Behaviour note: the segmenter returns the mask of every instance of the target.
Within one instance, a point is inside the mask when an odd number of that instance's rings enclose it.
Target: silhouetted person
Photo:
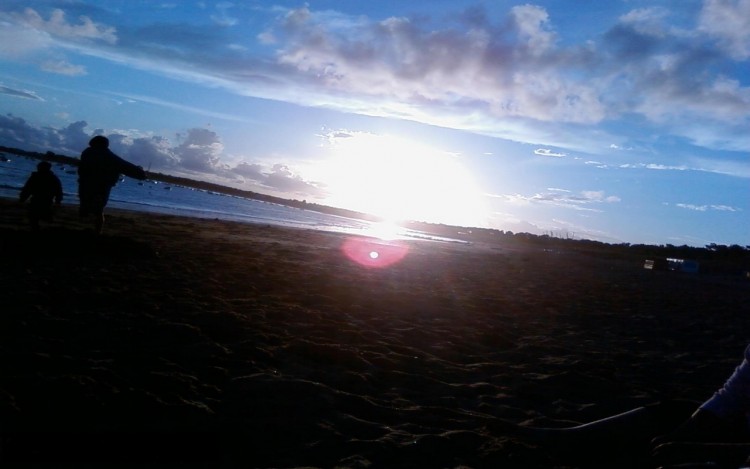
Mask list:
[[[122,174],[134,178],[142,180],[146,178],[146,174],[142,168],[124,160],[109,150],[109,140],[103,136],[94,136],[89,143],[89,147],[82,152],[78,171],[79,177],[78,181],[79,185],[80,212],[81,216],[93,215],[96,232],[101,234],[104,221],[104,209],[108,202],[111,189],[117,182]]]
[[[744,351],[744,359],[725,383],[712,397],[699,406],[691,402],[671,401],[641,407],[610,417],[574,427],[564,428],[544,428],[509,425],[498,422],[498,429],[508,432],[546,448],[565,459],[601,464],[616,463],[618,454],[628,458],[640,454],[647,458],[650,450],[652,462],[662,468],[736,468],[745,463],[750,463],[750,344]]]
[[[37,171],[32,173],[22,189],[20,193],[20,202],[23,203],[30,199],[28,212],[29,220],[32,230],[39,230],[39,220],[51,221],[54,214],[54,210],[53,203],[59,205],[63,198],[62,186],[60,180],[51,170],[51,163],[44,161],[37,164]]]

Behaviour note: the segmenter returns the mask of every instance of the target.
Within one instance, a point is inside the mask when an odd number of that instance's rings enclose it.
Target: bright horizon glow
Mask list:
[[[482,196],[475,183],[458,158],[419,142],[396,136],[358,132],[340,133],[330,139],[331,158],[320,163],[321,178],[325,181],[328,192],[327,203],[335,206],[348,207],[384,218],[386,223],[397,225],[401,222],[411,220],[467,226],[486,226],[487,210],[482,201]]]

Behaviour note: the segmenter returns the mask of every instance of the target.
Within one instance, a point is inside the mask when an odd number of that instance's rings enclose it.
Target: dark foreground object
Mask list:
[[[381,270],[353,263],[342,252],[345,235],[111,211],[104,236],[97,237],[79,222],[74,207],[62,207],[54,227],[33,238],[25,228],[23,207],[3,204],[0,216],[0,408],[0,467],[88,467],[127,466],[180,467],[188,463],[207,467],[532,468],[578,468],[509,433],[496,421],[547,427],[583,423],[667,398],[703,401],[732,372],[750,329],[750,292],[746,285],[702,276],[681,276],[644,271],[641,259],[611,258],[585,253],[414,241],[402,261]],[[605,467],[634,469],[634,453],[610,454]]]

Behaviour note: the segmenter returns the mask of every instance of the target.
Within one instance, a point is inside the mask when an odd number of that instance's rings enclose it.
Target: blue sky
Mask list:
[[[438,0],[419,2],[327,0],[306,2],[226,1],[2,1],[0,11],[0,145],[78,155],[93,134],[109,135],[115,153],[153,170],[201,179],[269,194],[372,212],[395,220],[404,218],[615,242],[703,245],[711,243],[750,245],[750,0],[640,1],[551,0],[538,2]]]

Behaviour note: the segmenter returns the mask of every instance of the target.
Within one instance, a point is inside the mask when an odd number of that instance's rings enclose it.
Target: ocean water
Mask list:
[[[295,208],[277,204],[147,180],[139,181],[124,177],[112,190],[108,207],[191,217],[228,220],[258,224],[268,224],[346,233],[367,236],[380,236],[381,231],[377,225],[370,222]],[[4,154],[9,161],[0,161],[0,197],[17,199],[21,189],[40,160],[12,154]],[[53,163],[53,172],[61,179],[64,193],[63,204],[78,205],[76,167]],[[393,238],[410,239],[449,240],[439,237],[406,229],[388,230],[388,236]]]

